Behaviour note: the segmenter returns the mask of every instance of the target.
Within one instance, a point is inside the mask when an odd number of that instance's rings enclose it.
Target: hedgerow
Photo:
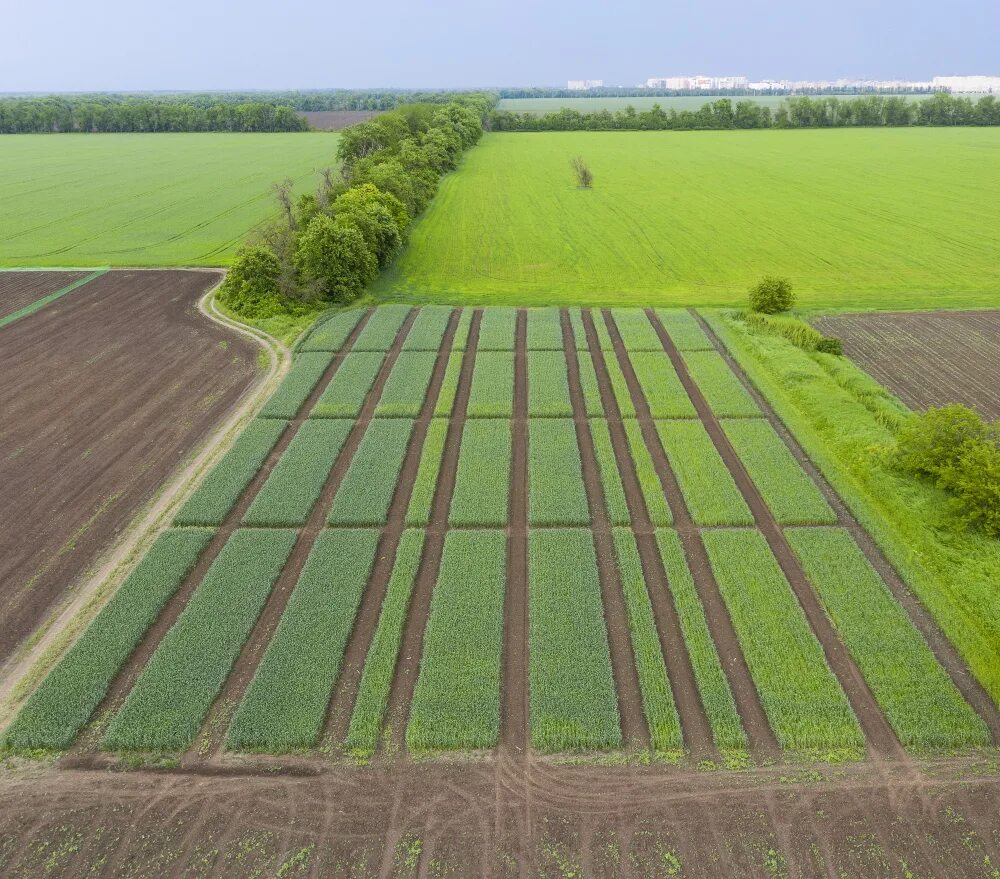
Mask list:
[[[574,421],[570,419],[529,419],[528,468],[528,516],[530,525],[584,525],[590,523],[588,503],[582,475],[582,468]]]
[[[444,337],[453,309],[449,306],[442,306],[428,305],[420,308],[416,318],[402,346],[402,351],[438,351]]]
[[[357,325],[365,311],[360,309],[352,309],[336,313],[331,317],[317,324],[299,346],[299,351],[320,351],[337,352],[342,348],[348,337]]]
[[[369,392],[377,377],[385,359],[385,354],[378,352],[350,352],[343,360],[309,414],[310,418],[356,418],[360,413]]]
[[[554,307],[547,308],[532,308],[527,310],[526,335],[526,347],[528,351],[543,350],[562,351],[564,346],[559,309]]]
[[[607,422],[605,419],[595,418],[588,421],[601,481],[605,505],[609,521],[613,525],[630,525],[631,518]]]
[[[400,353],[389,376],[374,412],[376,417],[405,417],[416,418],[423,408],[425,400],[437,359],[437,353],[433,351],[405,351]]]
[[[473,526],[488,527],[506,526],[508,521],[508,501],[512,446],[511,423],[503,419],[469,419],[464,424],[454,492],[449,513],[449,525],[454,526]]]
[[[605,413],[593,361],[588,351],[577,351],[577,357],[579,368],[579,374],[586,415],[590,417],[604,417]]]
[[[514,352],[481,350],[477,352],[467,413],[470,418],[510,418],[513,414],[514,375]]]
[[[527,352],[527,370],[528,414],[533,417],[572,417],[573,410],[570,394],[565,353],[561,349],[557,351],[551,350],[536,350]]]
[[[650,413],[653,418],[697,418],[696,411],[668,357],[661,348],[660,352],[639,351],[630,354],[630,360],[643,393],[649,405]]]
[[[406,517],[406,525],[411,526],[427,526],[430,522],[433,502],[435,495],[449,427],[449,420],[444,418],[433,418],[430,423],[424,440],[419,467],[413,485]]]
[[[639,422],[630,420],[623,423],[637,477],[651,523],[656,526],[667,526],[672,524],[672,514],[666,499],[661,482],[650,453],[645,442]]]
[[[618,329],[627,352],[644,351],[659,352],[663,350],[662,344],[647,316],[643,310],[631,308],[613,308],[612,316]]]
[[[295,356],[291,367],[281,385],[269,399],[261,411],[261,417],[285,419],[293,419],[317,384],[331,362],[333,355],[327,352],[305,352]]]
[[[717,351],[692,351],[683,353],[683,358],[691,376],[701,391],[713,413],[718,417],[759,417],[761,412],[735,374],[729,367]]]
[[[450,417],[453,411],[465,352],[455,350],[450,354],[442,384],[434,409],[434,417]]]
[[[386,352],[392,347],[403,324],[412,309],[408,306],[402,305],[385,305],[376,309],[357,339],[352,349],[354,351],[377,351]]]
[[[483,311],[479,332],[478,349],[484,351],[513,351],[515,343],[516,321],[516,309],[511,307],[491,307]]]
[[[677,349],[681,351],[706,350],[713,350],[713,345],[695,317],[685,310],[657,308],[654,312]]]

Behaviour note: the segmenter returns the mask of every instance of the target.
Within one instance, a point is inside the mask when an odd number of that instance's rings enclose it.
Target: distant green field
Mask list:
[[[514,112],[549,113],[566,107],[582,112],[595,112],[603,110],[620,110],[630,105],[641,111],[649,109],[655,104],[659,104],[663,109],[696,110],[705,104],[726,97],[734,103],[744,100],[750,100],[760,105],[775,108],[789,99],[787,95],[777,96],[765,95],[755,96],[723,96],[707,94],[699,95],[654,97],[650,96],[628,97],[523,98],[501,99],[497,109]],[[810,95],[810,98],[833,97],[839,100],[848,100],[861,97],[857,95]],[[926,95],[901,95],[906,101],[914,101],[929,97]]]
[[[336,133],[240,134],[206,133],[149,134],[5,135],[0,150],[0,266],[183,265],[225,265],[248,231],[275,211],[270,185],[289,176],[301,190],[312,189],[319,169],[334,163]]]
[[[610,304],[732,305],[744,302],[747,287],[765,272],[791,277],[803,307],[899,308],[995,306],[1000,289],[996,255],[1000,252],[1000,130],[932,128],[733,132],[574,132],[489,134],[466,158],[463,167],[445,180],[429,211],[413,228],[409,247],[379,281],[375,291],[381,299],[486,304]],[[596,176],[592,191],[577,189],[569,159],[584,156]]]

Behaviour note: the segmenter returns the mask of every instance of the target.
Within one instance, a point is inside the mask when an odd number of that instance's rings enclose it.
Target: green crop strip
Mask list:
[[[0,317],[0,328],[33,314],[52,302],[100,277],[108,272],[109,268],[102,268],[87,275],[63,287],[48,294],[10,314]]]
[[[454,493],[449,514],[449,525],[454,526],[494,527],[507,525],[512,443],[511,422],[499,419],[470,419],[465,422],[461,443]]]
[[[438,356],[436,352],[426,351],[405,351],[400,353],[386,383],[374,413],[376,417],[407,417],[416,418],[422,410]]]
[[[529,419],[528,466],[528,516],[530,525],[585,525],[591,523],[574,421],[570,419]]]
[[[167,633],[108,728],[103,745],[112,750],[184,750],[193,741],[251,631],[294,545],[296,533],[290,530],[236,530],[221,551],[172,629]]]
[[[457,325],[452,347],[454,351],[462,351],[466,350],[471,327],[473,312],[472,308],[464,308],[461,312]]]
[[[496,307],[484,309],[479,332],[478,346],[479,350],[494,351],[513,351],[515,342],[516,326],[516,309],[507,307],[501,308]]]
[[[434,417],[451,417],[454,406],[465,352],[455,350],[449,356],[447,366],[440,391],[435,406]]]
[[[328,518],[328,524],[339,526],[373,526],[385,524],[406,455],[414,422],[408,419],[374,419],[369,424],[334,499]]]
[[[402,535],[374,637],[367,655],[345,744],[346,750],[358,757],[367,757],[374,753],[388,703],[413,587],[420,563],[425,536],[423,530],[406,530]]]
[[[629,354],[632,365],[644,395],[649,405],[650,413],[653,418],[697,418],[697,413],[667,355],[662,349],[658,352],[640,351]]]
[[[662,752],[677,751],[683,747],[681,727],[666,669],[653,612],[634,534],[629,528],[615,528],[613,536],[622,588],[624,595],[634,656],[651,743],[654,750]]]
[[[714,741],[720,752],[746,750],[747,742],[739,713],[708,625],[704,610],[677,534],[670,529],[657,529],[656,536],[660,554],[678,615],[686,647],[691,661],[702,703],[711,727]]]
[[[376,309],[355,342],[352,351],[376,351],[387,352],[393,345],[397,336],[411,309],[405,305],[386,305]]]
[[[330,364],[333,354],[324,352],[305,352],[295,356],[291,367],[281,384],[264,406],[260,414],[266,418],[293,419],[321,378]]]
[[[437,486],[450,421],[442,418],[434,418],[429,425],[421,453],[421,459],[416,477],[414,481],[406,518],[406,525],[426,527],[430,522],[433,502]]]
[[[320,351],[337,352],[342,348],[350,334],[358,324],[364,313],[360,308],[337,313],[330,318],[315,326],[300,346],[299,350],[304,352],[313,351]]]
[[[785,533],[834,624],[903,745],[920,748],[950,748],[966,745],[989,745],[991,735],[982,719],[970,708],[898,603],[846,530],[834,528],[790,529]]]
[[[528,351],[527,356],[528,415],[534,417],[571,417],[573,413],[569,387],[566,359],[563,351],[542,350],[544,351]]]
[[[278,753],[315,746],[320,737],[331,693],[339,674],[347,643],[375,557],[379,536],[376,530],[338,530],[322,532],[316,540],[274,635],[234,717],[226,739],[228,749]]]
[[[662,352],[662,343],[644,311],[640,309],[633,309],[613,308],[611,313],[620,334],[626,350],[630,352],[640,351]]]
[[[679,309],[669,309],[657,308],[655,313],[677,349],[681,351],[706,350],[713,350],[713,345],[699,324],[696,318],[687,311]]]
[[[305,421],[291,441],[243,517],[243,524],[254,526],[304,526],[354,423],[347,420],[322,419]]]
[[[451,307],[429,305],[421,308],[418,313],[402,346],[402,351],[430,351],[437,352],[441,345],[453,310]]]
[[[718,530],[701,533],[710,561],[767,716],[782,748],[794,750],[863,749],[863,736],[843,691],[827,665],[823,651],[763,536],[755,530]]]
[[[533,308],[527,310],[526,345],[528,351],[543,350],[562,351],[564,346],[559,308]]]
[[[548,529],[529,533],[529,664],[531,744],[542,752],[607,749],[621,746],[622,737],[593,539],[589,530]]]
[[[221,525],[263,464],[287,426],[287,422],[275,419],[254,419],[236,439],[232,447],[228,450],[184,504],[174,519],[174,525]]]
[[[656,426],[662,443],[694,522],[701,526],[724,525],[753,525],[754,519],[740,491],[700,421],[657,421]]]
[[[352,352],[346,355],[310,413],[310,417],[343,418],[357,418],[363,407],[368,394],[378,375],[386,356],[379,352]]]
[[[591,356],[588,351],[578,351],[577,356],[582,395],[584,400],[585,409],[587,417],[604,417],[604,409],[595,370]]]
[[[603,352],[610,383],[622,418],[636,418],[637,414],[627,382],[618,360],[613,350],[608,350]]]
[[[762,414],[747,391],[719,353],[714,351],[691,351],[681,354],[690,374],[701,391],[713,413],[718,417],[756,417]]]
[[[630,525],[631,518],[607,422],[605,419],[596,418],[588,421],[599,471],[608,518],[612,525]]]
[[[580,308],[569,308],[568,313],[573,333],[576,351],[589,351],[588,341],[585,328],[582,317],[582,313]]]
[[[415,753],[462,749],[492,749],[498,742],[500,726],[500,694],[507,541],[505,531],[452,531],[447,536],[438,578],[431,604],[418,680],[414,694],[406,737],[408,750]]]
[[[777,521],[783,524],[833,524],[837,517],[816,485],[803,470],[785,444],[767,421],[762,419],[726,419],[721,422],[724,431]]]
[[[649,451],[645,443],[640,425],[637,421],[624,421],[624,427],[637,477],[651,523],[656,526],[667,526],[672,524],[672,514],[664,494],[663,487]]]
[[[114,678],[169,599],[176,591],[211,539],[213,532],[208,529],[167,530],[160,535],[132,573],[125,580],[108,603],[31,696],[3,737],[3,745],[19,750],[66,749],[103,699]]]
[[[606,353],[614,351],[614,345],[602,311],[598,309],[595,309],[591,312],[599,344],[600,349]]]
[[[497,418],[511,418],[513,413],[514,375],[514,352],[481,350],[477,352],[467,413],[470,418],[492,417]]]

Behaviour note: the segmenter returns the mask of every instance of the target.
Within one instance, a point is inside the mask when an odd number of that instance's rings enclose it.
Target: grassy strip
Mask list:
[[[837,527],[787,530],[787,536],[832,621],[903,745],[921,748],[950,748],[963,745],[988,745],[991,739],[985,723],[968,705],[891,593],[846,530]]]
[[[589,425],[602,485],[604,499],[609,519],[612,525],[630,525],[631,519],[608,425],[605,419],[596,418],[589,421]]]
[[[719,353],[715,351],[690,351],[682,355],[689,372],[701,391],[713,413],[719,417],[756,417],[761,415],[759,408]]]
[[[234,443],[188,499],[176,516],[173,524],[178,526],[193,525],[221,525],[240,497],[260,469],[287,426],[287,422],[275,419],[255,419],[243,430]]]
[[[373,526],[385,524],[406,455],[414,423],[411,419],[375,419],[370,422],[336,494],[328,516],[328,524],[338,526]]]
[[[641,428],[637,421],[624,421],[624,427],[640,487],[651,523],[655,526],[665,527],[672,524],[672,514],[663,491],[663,487],[649,451],[645,443]]]
[[[593,537],[588,530],[548,529],[529,533],[529,668],[531,745],[542,752],[606,749],[621,746],[622,738]]]
[[[592,314],[600,349],[606,353],[614,351],[614,346],[603,313],[600,309],[592,309]]]
[[[462,438],[454,492],[449,513],[449,525],[454,526],[473,526],[488,527],[506,526],[508,519],[508,500],[512,446],[511,425],[509,421],[498,419],[470,419],[465,422]]]
[[[616,325],[622,338],[623,343],[627,351],[652,351],[659,352],[663,350],[662,343],[644,311],[640,309],[628,308],[613,308],[611,312]]]
[[[62,749],[68,747],[104,697],[113,679],[195,563],[214,534],[210,529],[166,530],[157,540],[78,640],[63,657],[28,700],[3,737],[3,745],[17,750]]]
[[[374,530],[323,531],[316,540],[274,635],[234,717],[226,739],[228,749],[278,753],[315,746],[322,729],[332,689],[339,675],[346,645],[374,560],[380,534]]]
[[[754,520],[749,508],[734,480],[700,421],[657,421],[656,426],[662,443],[694,522],[701,526],[724,525],[753,525]]]
[[[437,352],[441,345],[453,309],[449,306],[428,305],[421,307],[402,346],[402,351],[430,351]]]
[[[526,333],[526,347],[528,351],[540,350],[563,351],[564,345],[559,308],[550,307],[548,308],[532,308],[527,310]]]
[[[528,451],[528,516],[530,525],[585,525],[590,523],[590,517],[575,426],[571,419],[530,419]]]
[[[714,346],[697,321],[695,317],[685,310],[658,308],[655,313],[678,350],[682,351],[705,350],[713,350]]]
[[[401,352],[388,378],[374,413],[376,417],[405,417],[416,418],[422,410],[438,356],[436,352],[428,351],[407,351]]]
[[[457,325],[452,347],[454,351],[464,351],[467,347],[473,313],[473,309],[469,308],[464,308],[461,312]]]
[[[629,528],[615,528],[613,536],[619,572],[625,601],[634,656],[651,743],[654,750],[662,752],[676,751],[683,748],[681,727],[665,665],[653,612],[634,534]]]
[[[293,438],[243,517],[243,524],[254,526],[299,526],[304,524],[318,498],[351,429],[353,422],[346,420],[306,420]]]
[[[385,359],[385,354],[378,352],[352,352],[346,355],[310,413],[309,417],[344,418],[357,418],[363,407],[368,394],[377,377]]]
[[[464,352],[456,350],[450,354],[442,384],[434,409],[434,417],[451,417],[454,407],[464,356]]]
[[[567,366],[564,352],[561,349],[557,351],[547,350],[527,352],[528,415],[534,417],[572,417],[573,411],[569,388]]]
[[[85,276],[64,287],[46,295],[14,312],[0,318],[0,327],[6,326],[39,310],[54,301],[105,274],[109,271],[107,267],[92,272]]]
[[[357,325],[365,312],[361,309],[353,309],[339,312],[314,327],[300,345],[298,350],[303,352],[318,351],[337,352],[342,348],[348,337]]]
[[[482,417],[511,418],[513,413],[514,377],[514,352],[481,350],[477,352],[468,408],[468,416],[473,418]]]
[[[589,351],[588,341],[585,328],[582,317],[582,309],[574,307],[568,309],[568,313],[574,337],[576,350],[581,351]]]
[[[367,757],[374,753],[387,706],[413,587],[420,562],[425,536],[423,530],[407,530],[402,535],[375,634],[368,652],[345,744],[346,750],[358,757]]]
[[[450,421],[442,418],[435,418],[430,423],[423,445],[420,464],[413,486],[406,517],[406,525],[411,526],[425,526],[429,524]]]
[[[359,351],[376,351],[387,352],[392,346],[411,309],[408,305],[387,305],[376,308],[374,312],[355,342],[352,350]]]
[[[704,610],[677,534],[671,529],[657,529],[656,539],[679,619],[686,648],[690,657],[698,688],[712,731],[714,742],[721,752],[746,750],[747,741],[738,710],[708,625]]]
[[[616,402],[622,418],[637,418],[637,413],[625,377],[618,360],[613,350],[605,350],[603,354],[610,382]]]
[[[478,345],[479,350],[494,351],[513,351],[515,345],[516,323],[516,309],[511,307],[493,307],[484,309],[480,325]]]
[[[439,577],[433,594],[420,669],[406,734],[407,748],[413,753],[462,749],[491,749],[498,743],[500,726],[500,695],[507,540],[504,531],[452,531],[446,538]]]
[[[844,693],[825,661],[824,653],[792,591],[762,535],[754,530],[716,530],[701,533],[710,561],[770,724],[782,748],[806,751],[845,748],[864,748],[863,736]]]
[[[333,354],[324,352],[304,352],[296,355],[289,371],[279,387],[262,408],[261,417],[269,418],[290,419],[294,418],[317,384],[331,362]]]
[[[662,349],[658,352],[640,351],[629,355],[640,386],[649,405],[650,413],[653,418],[696,418],[697,413],[667,355]]]
[[[193,741],[251,631],[293,547],[297,533],[291,530],[235,530],[171,630],[167,633],[108,728],[103,745],[112,750],[185,750]]]
[[[592,358],[588,351],[577,351],[581,388],[587,417],[604,417],[605,413],[594,366]]]
[[[837,517],[816,485],[803,470],[785,444],[767,421],[762,419],[726,419],[721,422],[724,431],[777,521],[783,524],[833,524]]]

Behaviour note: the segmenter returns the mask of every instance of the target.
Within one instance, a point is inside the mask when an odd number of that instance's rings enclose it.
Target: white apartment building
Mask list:
[[[583,80],[567,80],[567,90],[586,90],[594,88],[600,88],[604,86],[604,82],[603,79],[587,79]]]
[[[1000,93],[1000,76],[971,75],[973,76],[935,76],[932,81],[933,87],[939,89],[944,89],[954,92],[981,93]]]
[[[699,75],[695,76],[680,76],[651,78],[646,80],[645,87],[650,88],[673,90],[697,90],[734,89],[747,88],[747,78],[742,76],[731,76],[719,77]]]

